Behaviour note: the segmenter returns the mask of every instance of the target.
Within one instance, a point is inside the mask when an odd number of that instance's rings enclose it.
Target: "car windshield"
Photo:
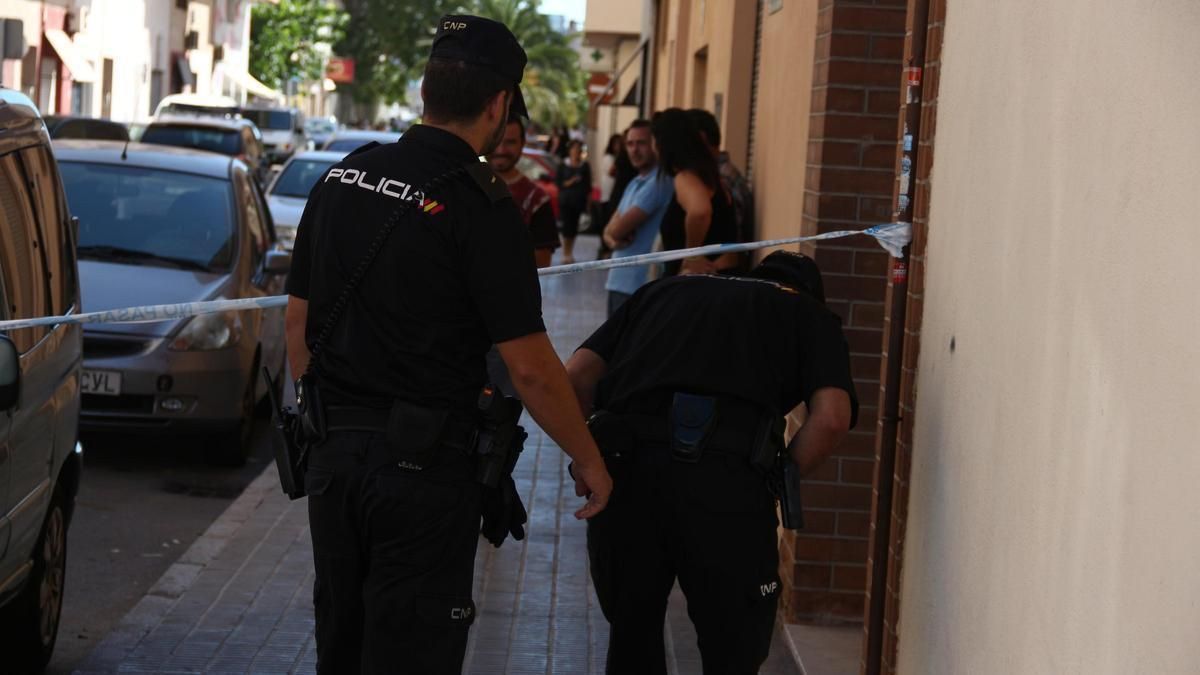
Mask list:
[[[240,135],[236,129],[227,129],[204,126],[170,125],[150,125],[143,133],[140,140],[143,143],[185,147],[209,151],[232,156],[241,153],[241,142]]]
[[[335,131],[335,125],[328,120],[314,118],[307,121],[305,125],[306,132],[313,134],[322,133],[327,134]]]
[[[242,117],[251,121],[262,130],[289,130],[293,128],[291,115],[288,111],[270,110],[247,110],[245,109],[240,112]]]
[[[71,213],[79,219],[78,244],[80,257],[144,264],[226,271],[231,268],[235,251],[231,183],[222,179],[150,168],[69,161],[60,161],[60,169]]]
[[[316,182],[335,162],[331,160],[318,160],[296,159],[287,164],[271,189],[272,194],[281,196],[307,198]]]

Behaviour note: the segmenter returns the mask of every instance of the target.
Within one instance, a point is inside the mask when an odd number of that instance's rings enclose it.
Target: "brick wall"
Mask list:
[[[904,349],[900,355],[884,354],[882,366],[886,368],[890,358],[901,358],[900,406],[893,474],[888,476],[874,475],[873,484],[877,492],[880,481],[892,481],[891,513],[887,557],[888,572],[885,589],[868,589],[868,593],[885,593],[884,624],[878,627],[867,626],[864,635],[864,656],[871,630],[883,631],[881,662],[877,669],[863,661],[863,673],[874,672],[895,675],[897,650],[900,636],[898,622],[903,549],[905,539],[916,395],[916,373],[922,324],[929,209],[941,57],[947,0],[929,0],[929,13],[925,28],[926,48],[920,99],[912,104],[920,106],[920,125],[916,140],[917,158],[914,174],[912,213],[913,241],[911,245],[904,329]],[[919,28],[911,12],[906,27],[907,36]],[[873,550],[876,535],[874,514],[879,505],[874,504],[870,530]],[[884,318],[885,335],[893,329],[890,315]],[[894,289],[889,280],[886,297],[889,307]],[[907,62],[911,47],[911,41],[906,41],[905,58]],[[899,129],[903,128],[906,115],[902,109]]]
[[[806,250],[822,268],[830,308],[844,319],[861,406],[857,427],[834,456],[806,481],[803,490],[807,526],[799,535],[785,531],[781,548],[781,573],[785,586],[783,609],[787,620],[824,623],[861,622],[867,574],[867,561],[885,293],[889,258],[871,238],[855,237],[821,243]],[[905,30],[906,0],[819,0],[802,229],[804,235],[844,229],[859,229],[891,220],[898,135],[896,121]]]

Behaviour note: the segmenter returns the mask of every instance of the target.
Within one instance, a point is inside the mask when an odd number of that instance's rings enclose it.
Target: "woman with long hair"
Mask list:
[[[731,199],[721,184],[717,162],[690,117],[681,108],[671,108],[655,114],[652,119],[652,132],[660,166],[674,180],[675,196],[664,217],[661,228],[663,247],[667,251],[736,241],[735,215]],[[667,276],[683,273],[713,274],[722,271],[717,264],[719,256],[698,257],[667,263],[664,270]]]
[[[562,240],[562,252],[561,263],[568,264],[574,262],[573,250],[575,239],[578,233],[579,221],[587,206],[592,187],[591,172],[589,164],[584,160],[582,142],[573,139],[568,145],[567,158],[558,166],[557,184],[559,188],[559,201],[561,218]]]

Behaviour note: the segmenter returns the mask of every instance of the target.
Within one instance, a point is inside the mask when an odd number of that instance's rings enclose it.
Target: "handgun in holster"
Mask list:
[[[779,499],[782,525],[785,529],[796,530],[803,528],[803,516],[800,496],[799,473],[787,453],[784,438],[786,423],[784,417],[768,410],[763,415],[759,422],[750,456],[751,464],[767,476],[771,491]]]
[[[283,492],[292,500],[306,496],[304,481],[309,443],[303,438],[300,414],[282,406],[276,394],[278,382],[272,378],[268,369],[263,367],[262,374],[267,386],[267,393],[272,415],[271,445]]]
[[[477,481],[486,486],[495,488],[500,482],[501,478],[512,473],[523,447],[523,443],[528,434],[517,424],[524,409],[519,399],[505,396],[495,387],[488,385],[483,388],[477,403],[480,419],[476,448],[477,462]]]

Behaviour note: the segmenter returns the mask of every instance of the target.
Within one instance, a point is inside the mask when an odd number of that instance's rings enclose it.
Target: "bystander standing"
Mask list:
[[[660,225],[672,199],[674,189],[672,181],[661,172],[653,152],[650,123],[645,120],[636,120],[625,133],[625,148],[631,165],[637,173],[625,188],[615,212],[605,227],[603,240],[613,251],[614,259],[649,253],[659,232]],[[642,266],[611,269],[606,284],[608,295],[608,311],[609,317],[648,280],[647,268]]]
[[[656,152],[661,166],[674,180],[675,197],[664,216],[661,229],[664,250],[674,250],[736,241],[733,204],[722,185],[716,160],[687,112],[676,107],[654,114],[652,126]],[[699,256],[665,264],[665,274],[720,272],[718,256]]]
[[[712,113],[706,110],[697,108],[687,111],[710,150],[717,161],[722,186],[729,195],[733,204],[736,242],[748,242],[755,239],[754,200],[751,186],[745,176],[731,160],[729,153],[720,149],[722,136],[718,121]],[[748,269],[748,254],[742,253],[724,254],[715,265],[723,271],[740,272]]]
[[[568,264],[574,262],[574,244],[578,231],[580,219],[586,208],[592,187],[590,165],[584,160],[582,143],[578,141],[570,141],[568,147],[568,156],[558,169],[557,184],[559,188],[559,201],[562,226],[563,253],[561,262]]]
[[[487,159],[492,168],[505,182],[532,237],[536,264],[540,268],[549,266],[553,252],[560,244],[550,195],[537,184],[524,175],[517,167],[525,145],[525,129],[523,120],[518,115],[510,115],[504,135],[500,143]]]

